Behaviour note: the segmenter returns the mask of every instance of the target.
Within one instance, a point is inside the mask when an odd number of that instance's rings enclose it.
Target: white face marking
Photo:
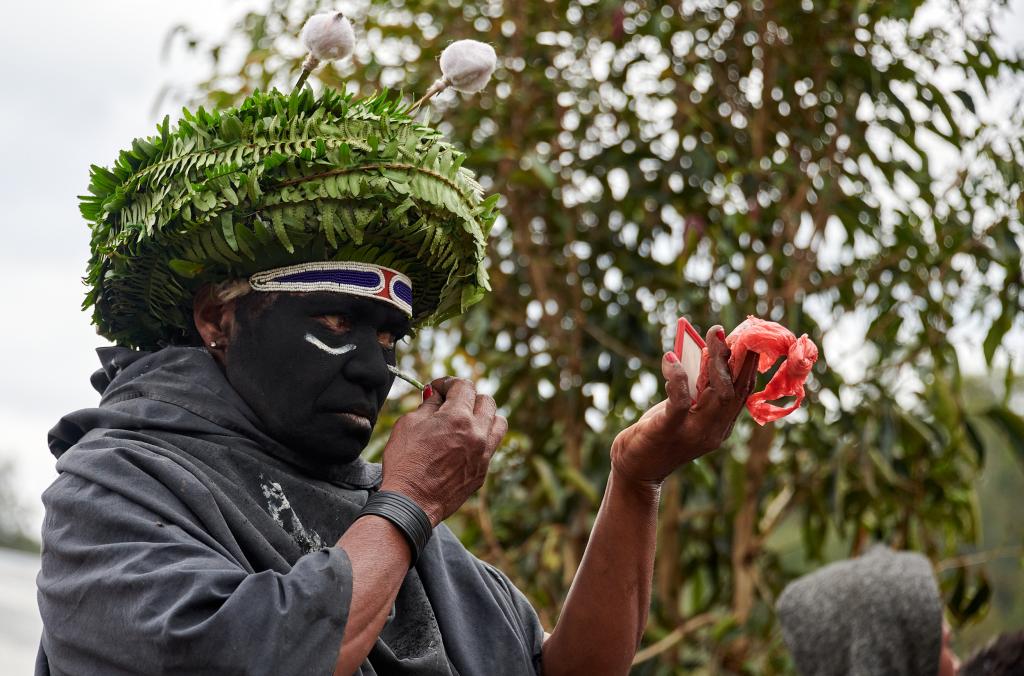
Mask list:
[[[328,346],[312,334],[308,333],[305,336],[305,340],[320,349],[329,354],[336,356],[343,355],[357,348],[355,344],[348,344],[335,348]],[[396,376],[408,382],[418,389],[423,390],[425,386],[412,376],[400,370],[395,366],[389,364],[387,367],[390,372]]]
[[[310,333],[305,334],[305,340],[320,349],[329,354],[337,356],[345,354],[357,348],[355,344],[348,344],[335,348],[327,345]]]

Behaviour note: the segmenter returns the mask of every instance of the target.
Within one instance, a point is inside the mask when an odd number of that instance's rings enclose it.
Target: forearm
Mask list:
[[[544,673],[549,676],[564,674],[626,674],[644,631],[649,606],[657,532],[659,489],[655,484],[638,484],[618,475],[613,470],[589,541],[556,627],[543,646]]]
[[[352,588],[350,609],[335,669],[335,676],[351,676],[368,655],[381,631],[410,565],[411,553],[407,542],[395,526],[381,517],[365,516],[357,520],[336,544],[347,552],[352,567]]]

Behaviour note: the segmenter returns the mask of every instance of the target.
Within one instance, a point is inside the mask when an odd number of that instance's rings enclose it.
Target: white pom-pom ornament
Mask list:
[[[491,45],[471,39],[463,39],[450,44],[441,54],[440,62],[443,78],[451,87],[462,93],[475,93],[483,89],[487,84],[496,67],[496,53]]]
[[[420,100],[413,105],[414,109],[431,97],[450,87],[460,92],[469,94],[481,91],[488,83],[496,67],[497,56],[491,45],[471,39],[463,39],[452,43],[441,53],[440,62],[442,77],[435,81]]]
[[[354,51],[355,37],[351,24],[341,11],[314,14],[307,20],[300,33],[300,40],[309,52],[302,65],[303,71],[293,90],[300,89],[310,74],[321,62],[342,59],[351,55]]]
[[[347,18],[339,11],[317,14],[309,18],[301,30],[300,39],[311,55],[319,61],[343,59],[353,53],[355,42],[354,33],[351,25]]]

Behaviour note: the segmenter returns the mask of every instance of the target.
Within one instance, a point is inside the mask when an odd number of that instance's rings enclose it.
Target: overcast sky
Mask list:
[[[77,197],[87,189],[89,164],[109,164],[132,138],[153,133],[155,123],[166,111],[154,112],[154,102],[163,83],[174,74],[160,59],[160,46],[169,27],[180,22],[225,26],[239,4],[204,0],[99,0],[91,1],[5,2],[4,20],[0,22],[0,55],[5,91],[0,112],[0,270],[5,271],[0,286],[0,354],[6,358],[0,390],[0,460],[15,460],[15,482],[32,512],[29,527],[37,529],[42,516],[38,496],[55,475],[45,435],[62,414],[97,403],[97,393],[89,386],[89,375],[98,367],[93,349],[103,344],[80,307],[85,289],[80,281],[88,258],[88,229],[78,213]]]
[[[8,2],[0,26],[0,56],[5,88],[0,114],[0,202],[4,206],[0,222],[0,313],[3,318],[0,352],[6,359],[0,390],[0,460],[15,461],[14,483],[31,511],[29,527],[37,530],[42,516],[38,496],[54,476],[53,461],[46,448],[46,433],[63,413],[96,404],[98,397],[87,381],[98,365],[92,349],[103,344],[80,307],[85,290],[80,281],[88,255],[88,230],[78,213],[76,196],[85,191],[90,163],[109,164],[133,137],[152,134],[156,121],[167,111],[153,109],[159,89],[169,79],[188,80],[187,63],[167,64],[160,62],[160,46],[169,27],[181,22],[224,30],[243,2],[124,0],[51,0],[47,2]],[[1004,34],[1021,45],[1024,32],[1024,0],[1014,0],[1015,13],[1001,23]]]

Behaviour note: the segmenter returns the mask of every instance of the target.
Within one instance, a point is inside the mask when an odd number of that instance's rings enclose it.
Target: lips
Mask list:
[[[376,415],[376,411],[370,407],[364,406],[347,406],[329,410],[328,412],[338,417],[354,427],[367,430],[371,430],[375,423]]]
[[[340,418],[353,426],[361,429],[370,430],[373,426],[373,422],[366,416],[348,412],[342,412],[335,414]]]

